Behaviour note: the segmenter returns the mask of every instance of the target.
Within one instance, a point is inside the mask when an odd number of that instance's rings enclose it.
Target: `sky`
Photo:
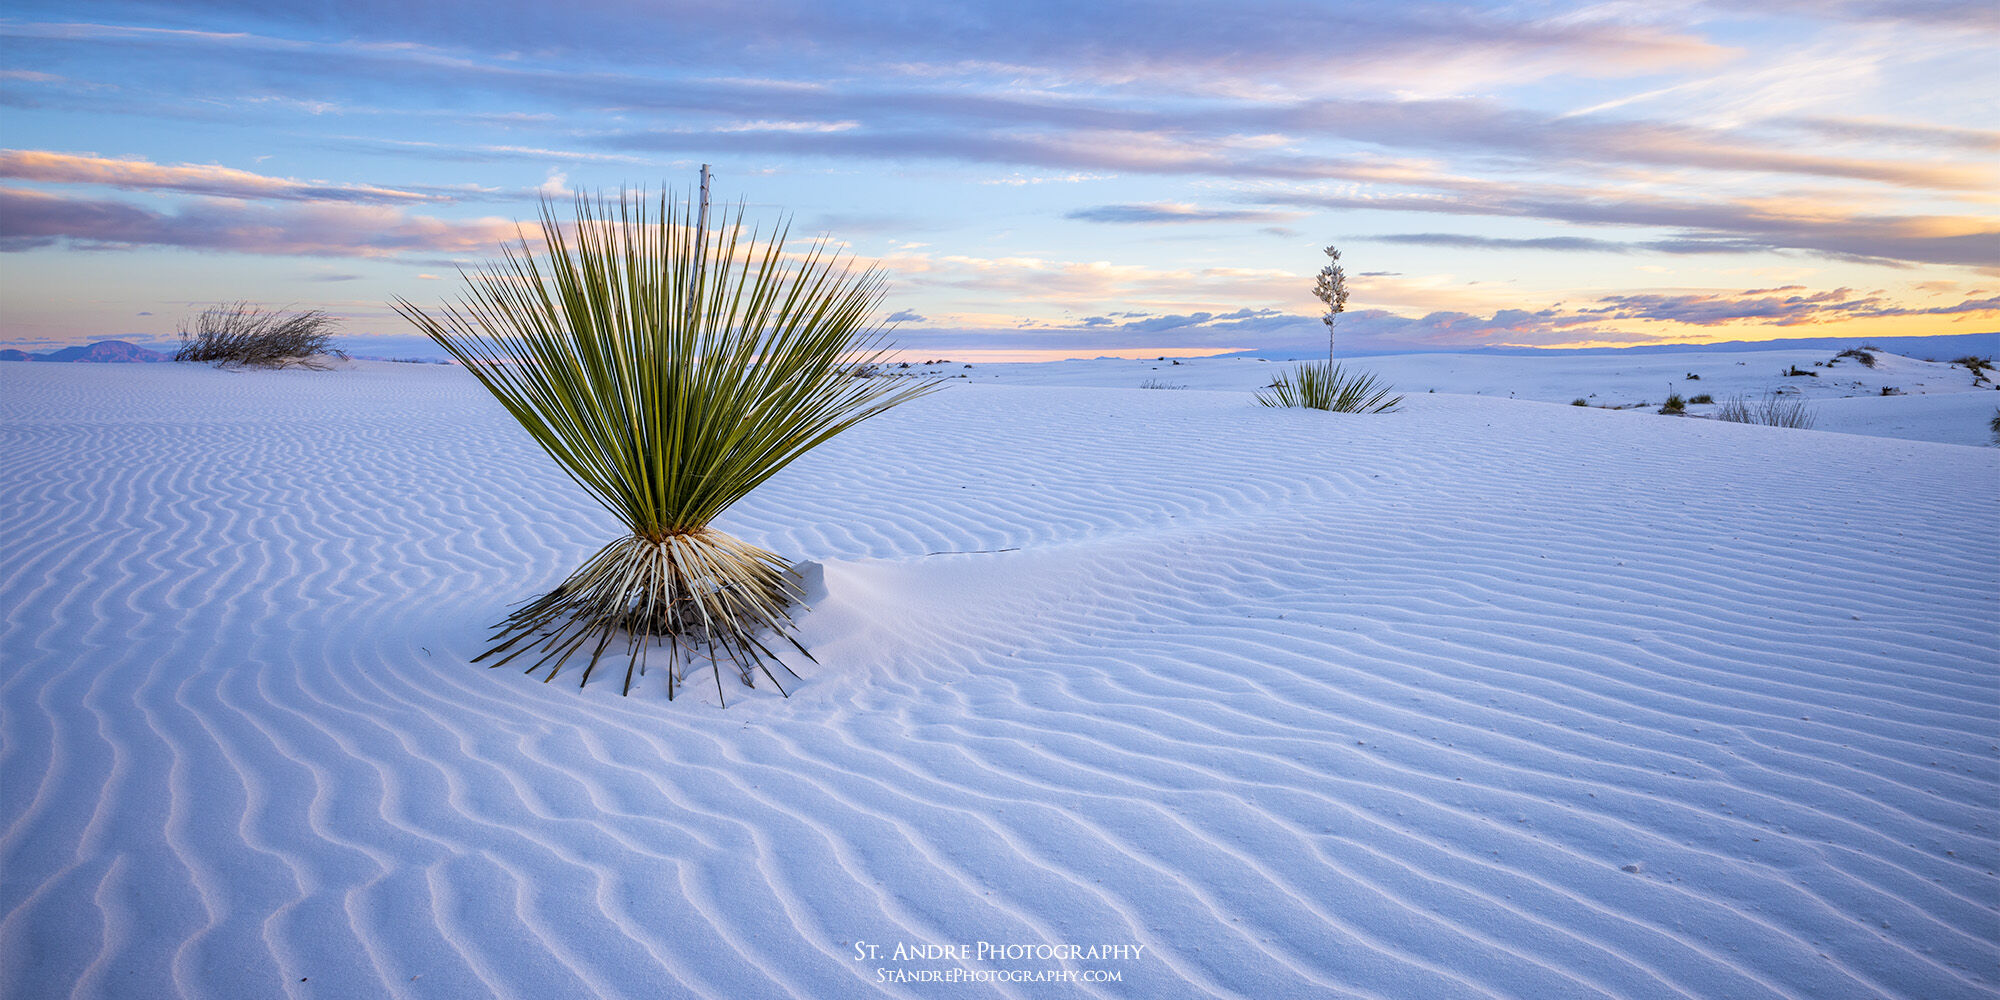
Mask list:
[[[1489,4],[1040,2],[957,4],[893,0],[736,2],[187,2],[148,4],[12,0],[0,20],[0,343],[35,350],[116,338],[161,348],[201,308],[231,300],[333,313],[351,352],[378,357],[438,355],[387,304],[455,300],[464,268],[494,258],[546,195],[688,187],[709,163],[717,198],[885,268],[893,340],[912,355],[987,359],[1310,349],[1327,341],[1312,288],[1325,245],[1341,248],[1351,295],[1335,348],[1359,353],[1497,346],[1569,347],[2000,331],[2000,5],[1987,0],[1763,0]]]

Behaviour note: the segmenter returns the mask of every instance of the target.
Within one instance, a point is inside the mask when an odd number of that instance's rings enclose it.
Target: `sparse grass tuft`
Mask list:
[[[1184,384],[1171,384],[1155,378],[1150,378],[1140,384],[1139,388],[1157,390],[1183,390],[1189,387]]]
[[[1715,402],[1711,394],[1703,393],[1695,396],[1687,401],[1690,405],[1709,405]]]
[[[1738,396],[1725,401],[1716,415],[1718,419],[1733,422],[1805,429],[1814,425],[1815,417],[1806,401],[1801,397],[1773,390],[1754,401]]]
[[[1349,374],[1338,364],[1316,362],[1304,364],[1277,377],[1267,393],[1258,393],[1257,400],[1266,407],[1308,408],[1345,413],[1380,413],[1392,411],[1405,397],[1398,395],[1391,398],[1392,387],[1385,385],[1376,374],[1358,372]]]
[[[215,305],[198,315],[192,327],[183,325],[179,332],[181,344],[173,359],[178,362],[213,363],[220,367],[297,367],[325,369],[325,358],[345,359],[347,355],[331,346],[336,322],[320,309],[296,313],[266,312],[245,302]]]
[[[1836,358],[1853,357],[1862,363],[1865,367],[1874,368],[1876,364],[1875,355],[1870,352],[1876,348],[1862,347],[1864,348],[1845,350],[1836,355]]]
[[[1573,400],[1570,405],[1580,407],[1586,407],[1589,405],[1587,399],[1583,398],[1578,398]]]
[[[1657,412],[1662,415],[1685,415],[1686,400],[1677,393],[1670,393]]]

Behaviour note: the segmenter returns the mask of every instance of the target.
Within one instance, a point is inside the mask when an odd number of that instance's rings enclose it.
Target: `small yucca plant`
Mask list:
[[[1347,413],[1375,413],[1392,411],[1403,400],[1402,395],[1390,396],[1392,389],[1372,373],[1345,373],[1340,365],[1329,362],[1302,364],[1294,370],[1280,374],[1266,392],[1257,393],[1257,400],[1266,407],[1300,407]]]
[[[584,683],[620,631],[629,640],[625,693],[647,646],[664,640],[670,649],[669,697],[685,676],[683,651],[707,646],[721,697],[720,660],[728,657],[747,686],[758,669],[783,691],[768,665],[767,631],[792,643],[790,607],[800,596],[782,558],[709,527],[715,517],[805,452],[863,420],[935,387],[906,379],[852,379],[851,368],[880,360],[882,328],[872,319],[885,285],[878,269],[856,270],[820,241],[800,256],[784,253],[785,230],[745,237],[743,211],[710,234],[691,203],[622,192],[615,202],[579,195],[573,225],[561,224],[547,199],[541,205],[541,257],[525,235],[495,264],[465,275],[469,292],[432,315],[399,297],[396,309],[465,366],[574,480],[628,526],[632,533],[605,546],[553,591],[523,606],[499,624],[488,656],[496,667],[531,650],[552,679],[567,657],[591,643]]]

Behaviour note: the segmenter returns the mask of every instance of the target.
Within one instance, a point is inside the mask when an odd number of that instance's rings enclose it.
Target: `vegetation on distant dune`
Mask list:
[[[1389,412],[1403,400],[1402,396],[1388,396],[1394,389],[1372,374],[1361,372],[1347,373],[1334,359],[1334,334],[1339,316],[1344,311],[1349,295],[1340,261],[1341,253],[1335,246],[1326,246],[1323,251],[1331,260],[1317,275],[1313,294],[1328,307],[1321,320],[1328,330],[1328,355],[1324,364],[1306,363],[1275,378],[1268,393],[1259,393],[1256,398],[1263,406],[1310,408],[1335,412],[1360,413]]]
[[[184,324],[179,331],[181,345],[172,359],[177,362],[203,362],[225,367],[290,367],[325,368],[324,358],[345,359],[347,355],[331,346],[336,323],[324,311],[315,309],[297,313],[267,312],[241,301],[213,306],[200,314],[191,327]]]
[[[542,256],[525,237],[496,264],[466,275],[468,294],[431,314],[399,297],[395,308],[464,365],[573,479],[629,527],[630,534],[603,547],[557,588],[515,612],[496,627],[494,667],[532,650],[551,680],[569,655],[592,643],[584,683],[620,631],[630,643],[624,689],[628,693],[647,644],[668,645],[670,698],[695,650],[707,647],[721,697],[720,660],[727,657],[746,686],[758,669],[775,684],[766,632],[793,643],[790,606],[801,594],[780,557],[709,526],[724,510],[806,452],[859,422],[934,388],[928,381],[852,377],[882,361],[881,327],[873,318],[885,284],[875,267],[858,271],[820,240],[802,254],[786,253],[782,226],[763,241],[746,231],[740,205],[732,222],[708,232],[705,206],[621,192],[616,201],[578,196],[573,225],[560,221],[548,200],[541,207]]]

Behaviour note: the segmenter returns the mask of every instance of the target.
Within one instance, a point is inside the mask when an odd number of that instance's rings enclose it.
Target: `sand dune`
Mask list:
[[[577,687],[468,664],[506,606],[551,585],[616,530],[459,370],[369,363],[328,373],[0,364],[0,515],[6,527],[0,730],[0,991],[7,996],[369,997],[735,996],[1980,997],[2000,986],[1999,449],[1664,418],[1439,391],[1379,417],[1261,410],[1241,392],[965,383],[905,407],[813,453],[726,515],[723,527],[825,571],[790,699],[700,675],[670,704],[658,669],[624,699],[614,679]],[[896,945],[977,946],[1118,946],[1113,958],[893,959]],[[1075,982],[893,982],[953,969],[1079,973]]]

